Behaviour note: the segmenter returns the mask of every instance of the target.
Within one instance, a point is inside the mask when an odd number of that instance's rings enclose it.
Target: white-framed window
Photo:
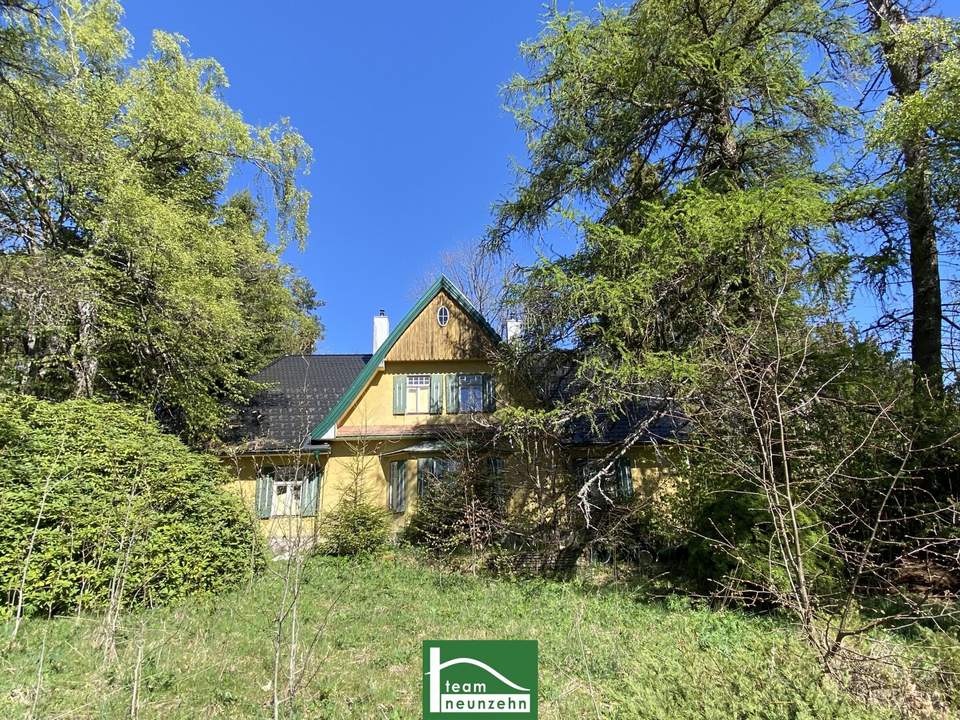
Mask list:
[[[267,466],[257,473],[255,491],[255,509],[257,517],[264,519],[281,516],[316,516],[319,506],[320,487],[323,469],[313,464],[281,466]]]
[[[438,324],[442,327],[446,326],[449,320],[449,309],[445,306],[440,306],[437,311],[437,320]]]
[[[482,374],[464,374],[459,376],[459,411],[462,413],[479,413],[484,411],[484,379]]]
[[[413,413],[429,413],[430,375],[409,375],[407,378],[407,388],[406,411],[408,414]]]
[[[274,495],[273,514],[281,516],[298,515],[300,506],[300,499],[302,488],[302,481],[290,481],[288,482],[275,482],[274,487]]]
[[[271,507],[273,516],[291,516],[300,514],[301,500],[301,495],[303,488],[303,470],[295,466],[282,466],[272,468],[270,472],[273,488]]]

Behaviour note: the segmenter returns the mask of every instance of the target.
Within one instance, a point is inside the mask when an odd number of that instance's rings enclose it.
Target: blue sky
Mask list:
[[[481,235],[490,217],[490,204],[507,193],[513,180],[510,157],[524,158],[523,140],[502,105],[499,88],[523,66],[516,46],[539,32],[544,5],[538,0],[487,0],[481,3],[423,2],[398,3],[264,2],[210,0],[202,2],[127,0],[124,24],[135,37],[134,58],[146,54],[154,28],[186,35],[193,57],[215,57],[224,67],[231,82],[225,99],[251,123],[264,126],[286,115],[314,149],[314,165],[303,183],[313,194],[310,218],[311,235],[306,252],[289,251],[286,259],[300,269],[327,303],[320,313],[327,330],[318,352],[369,352],[372,316],[381,307],[398,320],[414,301],[427,276],[438,266],[440,253]]]
[[[224,66],[231,84],[225,99],[253,125],[266,125],[288,116],[314,150],[314,165],[303,183],[311,192],[310,237],[306,251],[289,250],[285,258],[310,280],[327,305],[319,312],[327,333],[317,346],[319,352],[368,352],[371,342],[371,319],[380,307],[399,320],[437,271],[442,253],[479,237],[490,219],[491,204],[508,193],[514,179],[510,158],[525,159],[523,139],[503,105],[500,89],[515,73],[525,70],[517,45],[541,31],[543,0],[490,0],[480,3],[426,1],[405,3],[255,2],[248,0],[166,0],[125,0],[125,25],[135,37],[134,59],[147,53],[154,28],[186,35],[194,57],[214,57]],[[860,291],[851,312],[860,321],[876,318],[879,304],[869,292]],[[513,244],[520,262],[530,262],[536,250],[523,241]],[[561,0],[560,7],[587,10],[595,5],[585,0]],[[939,12],[956,13],[955,0],[935,2]],[[571,242],[554,232],[549,237],[562,250]],[[945,277],[954,277],[953,269],[944,265]]]

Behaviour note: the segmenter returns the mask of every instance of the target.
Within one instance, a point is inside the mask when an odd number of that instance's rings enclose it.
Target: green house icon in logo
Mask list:
[[[537,718],[537,641],[423,641],[423,716],[425,720],[439,720],[467,716],[474,718],[501,718],[506,717]]]

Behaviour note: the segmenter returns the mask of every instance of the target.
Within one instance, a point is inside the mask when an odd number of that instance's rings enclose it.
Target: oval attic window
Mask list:
[[[447,325],[449,318],[449,312],[446,306],[440,306],[437,312],[437,320],[438,324],[442,327]]]

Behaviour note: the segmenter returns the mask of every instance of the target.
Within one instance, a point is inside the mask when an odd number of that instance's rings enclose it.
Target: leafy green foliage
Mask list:
[[[239,584],[263,567],[263,542],[240,498],[225,487],[228,478],[214,459],[189,450],[176,438],[163,433],[145,411],[114,404],[75,399],[59,403],[4,396],[0,398],[0,586],[8,614],[19,602],[22,589],[24,611],[31,613],[56,614],[104,606],[111,600],[111,591],[123,606],[164,604],[197,593],[214,593]]]
[[[559,427],[573,414],[591,419],[599,412],[615,412],[656,385],[679,398],[697,394],[702,360],[716,356],[718,338],[756,314],[771,294],[785,292],[780,311],[799,317],[823,309],[798,307],[805,301],[841,297],[846,289],[847,257],[828,232],[836,183],[814,169],[816,150],[850,118],[824,88],[836,70],[864,62],[861,44],[848,16],[815,2],[775,3],[744,1],[698,3],[694,11],[684,2],[637,3],[626,10],[607,10],[595,18],[553,12],[542,35],[524,48],[533,71],[511,82],[510,97],[519,126],[528,132],[529,165],[512,199],[499,206],[488,244],[500,248],[518,231],[534,231],[548,225],[557,213],[572,222],[582,239],[575,253],[539,261],[513,288],[512,301],[527,319],[527,355],[503,373],[534,376],[558,361],[574,368],[576,390],[553,413]],[[810,72],[805,66],[814,37],[835,64]],[[535,369],[524,373],[524,361]]]
[[[121,7],[111,0],[38,6],[0,7],[0,60],[14,54],[0,84],[0,187],[5,198],[0,214],[0,387],[54,399],[78,396],[126,400],[151,406],[162,424],[193,443],[210,439],[222,426],[231,406],[257,389],[245,378],[280,353],[309,351],[322,330],[313,313],[319,305],[310,286],[280,259],[288,242],[305,243],[309,195],[296,181],[311,161],[311,150],[286,120],[264,129],[250,126],[223,99],[227,75],[215,60],[190,58],[184,37],[156,32],[150,53],[135,65],[128,57],[130,38],[119,22]],[[267,194],[245,190],[227,198],[226,187],[240,175],[266,187]]]
[[[754,0],[687,2],[666,0],[584,16],[551,12],[542,35],[524,48],[532,70],[510,84],[510,103],[527,139],[529,159],[512,197],[498,207],[487,245],[500,250],[518,234],[539,232],[559,219],[567,222],[580,241],[573,252],[538,260],[511,289],[511,302],[526,319],[525,337],[503,355],[499,374],[515,387],[543,386],[562,375],[562,392],[537,392],[534,407],[499,412],[504,425],[537,432],[504,432],[522,451],[542,454],[544,436],[561,438],[571,419],[596,426],[609,419],[663,413],[685,416],[686,475],[698,486],[690,499],[710,498],[693,529],[714,542],[694,541],[697,566],[708,578],[741,573],[740,580],[764,588],[810,627],[824,597],[834,593],[838,558],[855,593],[865,567],[881,585],[897,554],[909,549],[936,555],[906,529],[905,516],[936,518],[937,542],[953,539],[943,527],[957,503],[948,491],[937,494],[935,511],[898,502],[923,445],[922,421],[907,411],[901,364],[837,321],[848,309],[854,273],[849,246],[834,224],[850,209],[838,201],[846,187],[837,172],[824,172],[820,152],[832,152],[837,133],[855,127],[855,117],[828,88],[841,70],[867,65],[866,44],[843,4]],[[623,446],[648,437],[645,422],[632,422]],[[826,598],[849,609],[851,593]],[[954,475],[956,459],[943,459]],[[714,497],[727,491],[748,497]]]
[[[633,214],[643,202],[661,200],[678,187],[700,180],[721,193],[732,185],[764,185],[769,177],[808,176],[810,155],[830,132],[845,127],[850,119],[827,90],[828,83],[865,61],[863,43],[842,7],[809,0],[790,2],[705,0],[693,6],[682,0],[634,3],[628,8],[605,8],[595,17],[557,11],[548,13],[542,35],[521,47],[531,72],[514,78],[506,90],[509,106],[527,137],[529,162],[512,197],[499,205],[489,240],[495,246],[504,245],[518,232],[537,230],[550,222],[554,212],[566,212],[626,228],[637,224]],[[832,61],[809,73],[804,63],[819,52]]]
[[[789,590],[790,582],[777,559],[776,539],[764,499],[747,489],[731,488],[727,490],[715,490],[708,501],[701,506],[691,528],[691,536],[686,546],[687,554],[684,572],[704,590],[752,602],[759,597],[762,604]],[[800,535],[801,547],[805,557],[805,568],[815,580],[811,589],[820,597],[828,597],[836,591],[838,577],[842,570],[839,558],[832,549],[821,520],[813,510],[804,509],[798,515],[803,531]]]

